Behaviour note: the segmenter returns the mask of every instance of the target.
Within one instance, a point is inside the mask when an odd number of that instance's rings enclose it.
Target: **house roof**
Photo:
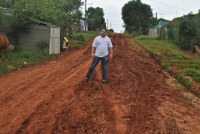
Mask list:
[[[32,17],[28,18],[33,22],[39,24],[46,25],[52,27],[58,28],[58,26],[52,24],[47,22],[42,21]],[[0,9],[2,9],[4,15],[8,16],[12,16],[12,10],[8,8],[0,7]]]
[[[39,24],[46,25],[52,27],[58,28],[58,26],[54,25],[53,25],[50,23],[39,20],[35,18],[30,18],[31,21],[36,23]]]
[[[160,28],[170,23],[171,21],[161,18],[159,20],[158,18],[158,23],[156,27],[156,28]]]

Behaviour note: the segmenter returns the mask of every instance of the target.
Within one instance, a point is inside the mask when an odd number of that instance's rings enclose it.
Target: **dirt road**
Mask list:
[[[45,134],[100,134],[181,134],[196,134],[200,132],[200,110],[186,101],[180,94],[178,90],[167,84],[167,76],[156,62],[132,39],[128,36],[120,34],[111,35],[114,47],[114,60],[108,64],[108,77],[109,83],[105,85],[101,83],[101,66],[99,64],[93,73],[91,80],[84,85],[83,80],[88,69],[91,63],[91,41],[83,48],[59,55],[57,59],[43,64],[25,68],[8,74],[4,76],[0,77],[0,134],[24,133]]]

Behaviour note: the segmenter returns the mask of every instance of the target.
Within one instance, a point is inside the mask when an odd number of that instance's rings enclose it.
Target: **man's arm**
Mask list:
[[[110,47],[109,50],[109,54],[111,61],[113,57],[113,47]]]
[[[92,57],[96,56],[95,55],[95,51],[96,49],[93,45],[92,48]]]

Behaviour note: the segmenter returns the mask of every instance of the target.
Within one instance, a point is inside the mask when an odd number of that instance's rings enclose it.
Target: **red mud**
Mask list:
[[[108,64],[108,77],[109,83],[105,85],[101,83],[101,69],[100,63],[93,73],[90,81],[85,84],[83,82],[85,75],[91,63],[91,42],[88,42],[87,46],[61,55],[56,59],[47,63],[26,68],[8,74],[4,76],[0,77],[0,134],[24,133],[47,134],[51,133],[56,134],[137,134],[196,134],[200,132],[200,111],[196,108],[185,101],[178,91],[173,89],[166,81],[167,77],[160,67],[134,40],[127,36],[120,34],[111,35],[114,47],[114,60]],[[134,49],[130,49],[130,45],[134,47]]]

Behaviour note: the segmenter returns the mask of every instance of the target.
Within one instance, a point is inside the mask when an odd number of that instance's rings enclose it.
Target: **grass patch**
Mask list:
[[[86,41],[93,38],[98,34],[94,32],[79,32],[81,33],[76,33],[75,36],[78,37],[79,40]]]
[[[189,88],[191,88],[191,84],[187,78],[184,76],[188,76],[190,77],[195,81],[199,83],[200,83],[200,56],[196,56],[188,55],[187,52],[182,50],[177,46],[167,41],[163,40],[158,40],[158,39],[147,36],[142,36],[138,37],[135,37],[135,38],[140,45],[145,49],[151,53],[164,57],[165,58],[160,61],[162,66],[169,69],[169,68],[173,67],[177,68],[177,71],[173,73],[177,73],[177,79],[185,86]]]
[[[185,77],[185,76],[181,74],[177,74],[177,78],[180,83],[189,89],[191,89],[192,85],[189,79]]]
[[[41,53],[37,53],[27,49],[28,50],[14,51],[10,50],[8,54],[9,60],[9,65],[5,62],[5,54],[3,54],[3,64],[0,65],[0,74],[9,72],[9,66],[12,66],[16,69],[21,67],[25,65],[25,64],[28,65],[38,63],[45,60],[52,58],[54,55],[45,54]],[[95,37],[99,32],[93,31],[89,31],[91,32],[85,32],[77,33],[75,34],[75,38],[71,39],[69,39],[69,45],[70,45],[69,49],[75,49],[86,44],[86,40],[87,41]]]
[[[3,62],[4,63],[0,64],[0,73],[7,73],[9,71],[7,65],[7,63]]]
[[[199,83],[200,83],[200,70],[195,69],[191,68],[186,68],[188,69],[184,69],[184,73],[189,76],[193,78],[192,79]]]
[[[8,54],[9,60],[9,65],[11,65],[15,68],[19,68],[23,66],[24,64],[28,65],[41,62],[41,61],[49,59],[54,56],[52,55],[50,55],[41,53],[37,53],[27,49],[26,50],[16,51],[18,52],[12,51],[10,50]],[[5,73],[9,72],[8,64],[5,61],[5,57],[3,53],[3,64],[0,65],[0,73]]]
[[[76,33],[74,38],[73,39],[69,39],[69,45],[70,43],[69,51],[71,49],[75,49],[80,47],[86,44],[87,41],[93,38],[98,35],[98,32],[94,31],[90,31],[86,32],[82,32]]]

